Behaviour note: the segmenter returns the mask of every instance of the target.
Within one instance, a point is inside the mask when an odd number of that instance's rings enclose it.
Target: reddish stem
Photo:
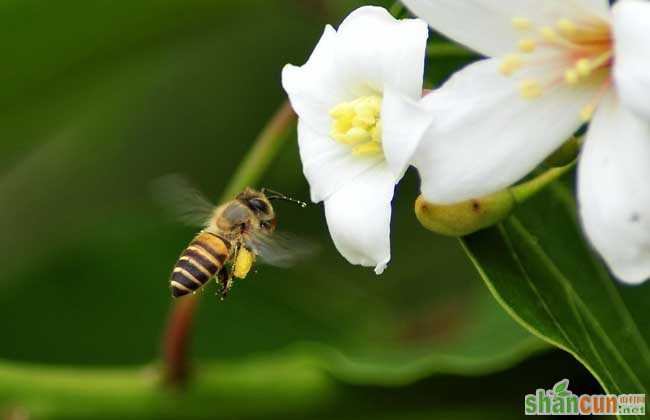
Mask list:
[[[197,308],[199,300],[196,295],[191,295],[176,301],[172,308],[163,342],[163,356],[165,368],[164,375],[164,379],[166,384],[172,387],[180,387],[185,383],[189,375],[189,368],[188,351],[191,331],[193,324],[193,316]]]

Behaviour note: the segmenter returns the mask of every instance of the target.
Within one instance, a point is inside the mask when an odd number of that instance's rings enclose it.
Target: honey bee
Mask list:
[[[193,225],[201,225],[203,228],[181,254],[173,269],[170,280],[170,285],[173,297],[177,298],[198,291],[214,277],[220,285],[222,298],[227,295],[233,284],[233,278],[244,279],[250,271],[257,259],[272,265],[283,267],[291,265],[311,250],[311,246],[286,234],[276,232],[277,218],[271,200],[283,200],[296,203],[305,208],[306,203],[295,200],[277,192],[267,189],[256,190],[247,188],[230,201],[218,206],[213,205],[181,178],[174,176],[161,179],[157,188],[160,199],[170,199],[177,214],[186,222]]]

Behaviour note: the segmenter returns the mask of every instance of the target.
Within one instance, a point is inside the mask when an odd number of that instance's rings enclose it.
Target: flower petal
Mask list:
[[[585,14],[605,16],[609,8],[608,0],[442,0],[403,0],[404,4],[418,16],[427,21],[432,28],[453,40],[466,46],[484,55],[492,57],[502,55],[515,49],[517,41],[522,35],[512,25],[513,18],[520,17],[528,19],[534,24],[542,26],[553,26],[560,18],[584,18]]]
[[[338,53],[337,49],[336,32],[333,27],[327,25],[321,38],[307,62],[301,68],[289,64],[284,67],[282,73],[282,84],[289,97],[293,108],[300,118],[315,131],[323,135],[329,134],[331,125],[331,119],[328,111],[337,104],[351,97],[341,80],[340,71],[337,67],[336,57]]]
[[[337,249],[350,263],[365,266],[375,266],[375,273],[381,274],[390,260],[390,237],[391,203],[394,192],[394,178],[385,163],[374,167],[357,178],[325,200],[325,207],[326,217],[330,233]]]
[[[589,130],[579,164],[578,181],[578,195],[583,226],[592,244],[602,256],[616,277],[628,283],[640,283],[650,278],[650,187],[650,124],[640,119],[624,107],[619,105],[612,94],[599,109]]]
[[[299,150],[305,176],[310,184],[311,198],[313,202],[319,202],[327,198],[365,172],[385,161],[383,156],[356,156],[352,154],[349,147],[335,141],[328,136],[321,135],[313,130],[301,118],[298,123],[298,132]]]
[[[419,171],[422,179],[422,193],[427,201],[444,204],[457,202],[490,194],[509,186],[526,175],[579,128],[581,124],[580,110],[593,96],[597,86],[579,86],[568,88],[562,85],[546,90],[541,97],[532,100],[521,98],[516,81],[502,76],[498,71],[498,63],[494,58],[475,63],[458,72],[438,90],[431,93],[422,100],[422,105],[437,117],[416,152],[413,163]]]
[[[618,2],[613,9],[613,21],[615,38],[616,58],[614,74],[621,101],[632,110],[645,118],[650,120],[650,3],[646,1],[629,0]]]
[[[363,96],[381,93],[386,84],[415,99],[421,94],[428,29],[426,23],[418,19],[395,20],[384,8],[367,6],[353,11],[341,24],[338,32],[328,25],[307,63],[300,67],[289,65],[285,66],[282,73],[282,83],[297,114],[315,131],[323,135],[329,133],[331,122],[328,111],[337,104]]]
[[[341,24],[338,30],[339,55],[337,57],[339,70],[346,79],[345,84],[353,89],[358,96],[382,92],[385,86],[389,86],[414,99],[421,97],[428,30],[427,23],[419,19],[396,20],[382,7],[366,6],[353,11]]]
[[[402,95],[393,89],[388,87],[384,93],[382,108],[382,143],[385,156],[390,168],[396,179],[401,179],[409,165],[418,146],[434,117],[432,113],[422,107],[416,102]]]

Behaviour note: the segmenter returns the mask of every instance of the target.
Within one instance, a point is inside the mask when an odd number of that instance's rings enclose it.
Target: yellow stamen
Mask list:
[[[364,115],[358,114],[353,118],[352,122],[352,126],[355,127],[360,127],[366,129],[367,129],[375,124],[376,124],[376,118],[372,115]]]
[[[351,127],[352,129],[352,120],[349,118],[339,118],[334,121],[332,129],[338,132],[343,133],[347,132]]]
[[[376,142],[367,142],[353,147],[352,152],[354,155],[361,156],[373,155],[376,154],[381,153],[382,149],[381,144]]]
[[[329,111],[330,116],[335,119],[346,118],[352,118],[354,113],[354,109],[351,103],[346,102],[337,105]]]
[[[564,78],[566,83],[570,85],[574,85],[578,83],[579,81],[579,77],[578,72],[574,69],[569,69],[565,71],[565,73]]]
[[[592,105],[586,105],[581,109],[580,113],[580,117],[584,123],[589,122],[593,117],[595,111],[595,107]]]
[[[504,58],[499,68],[500,71],[503,75],[508,76],[512,75],[515,71],[522,67],[523,62],[520,56],[515,54],[512,54],[505,57]]]
[[[559,35],[557,33],[553,28],[549,27],[543,27],[540,29],[540,33],[544,40],[551,42],[557,41],[559,39]]]
[[[522,17],[514,17],[512,20],[512,26],[516,29],[522,31],[528,30],[531,28],[532,24],[530,20],[526,18]]]
[[[580,109],[580,117],[585,122],[590,120],[611,83],[614,54],[614,36],[610,22],[582,15],[579,20],[563,17],[546,26],[538,26],[526,18],[515,16],[511,21],[513,27],[523,32],[528,31],[516,42],[517,52],[502,58],[498,67],[499,72],[506,76],[510,76],[523,67],[534,71],[534,78],[518,77],[516,79],[521,96],[526,99],[535,99],[545,94],[547,89],[558,87],[565,89],[577,86],[583,83],[596,84],[602,79],[606,81],[597,97],[587,105]]]
[[[540,83],[534,80],[529,79],[521,81],[519,87],[521,96],[526,99],[533,99],[537,98],[542,95],[543,89]]]
[[[382,139],[381,140],[382,132],[382,128],[381,119],[370,131],[372,137],[372,141],[376,142],[381,143]]]
[[[586,77],[590,75],[592,70],[592,65],[590,60],[588,59],[580,59],[577,63],[575,69],[576,69],[578,74],[582,77]]]
[[[382,152],[381,139],[381,123],[380,119],[381,111],[381,97],[373,95],[359,98],[355,100],[339,104],[332,108],[329,113],[333,120],[330,134],[333,139],[341,143],[352,146],[351,153],[358,155],[366,155],[378,153]]]
[[[518,46],[520,51],[524,53],[531,53],[535,51],[536,47],[536,42],[532,39],[523,39],[519,41]]]
[[[591,67],[592,69],[596,69],[602,66],[607,63],[612,59],[613,55],[613,54],[612,50],[609,50],[596,57],[591,60]]]
[[[570,37],[576,34],[578,29],[576,24],[568,19],[564,18],[557,21],[556,26],[562,35]]]
[[[347,132],[344,136],[343,142],[347,144],[354,144],[362,142],[369,141],[371,137],[370,133],[366,130],[360,127],[354,127],[347,131]]]

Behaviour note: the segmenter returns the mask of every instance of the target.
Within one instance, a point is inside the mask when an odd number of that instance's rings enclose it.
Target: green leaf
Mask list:
[[[627,287],[618,284],[590,249],[580,229],[571,192],[566,187],[557,184],[524,205],[512,216],[499,226],[477,233],[463,240],[464,247],[495,298],[514,319],[534,334],[572,354],[590,370],[608,393],[646,393],[650,387],[650,353],[648,349],[648,331],[640,329],[638,325],[647,325],[649,311],[631,311],[627,304],[632,300],[622,297]],[[650,286],[646,284],[635,289],[636,300],[647,302],[650,298]]]

